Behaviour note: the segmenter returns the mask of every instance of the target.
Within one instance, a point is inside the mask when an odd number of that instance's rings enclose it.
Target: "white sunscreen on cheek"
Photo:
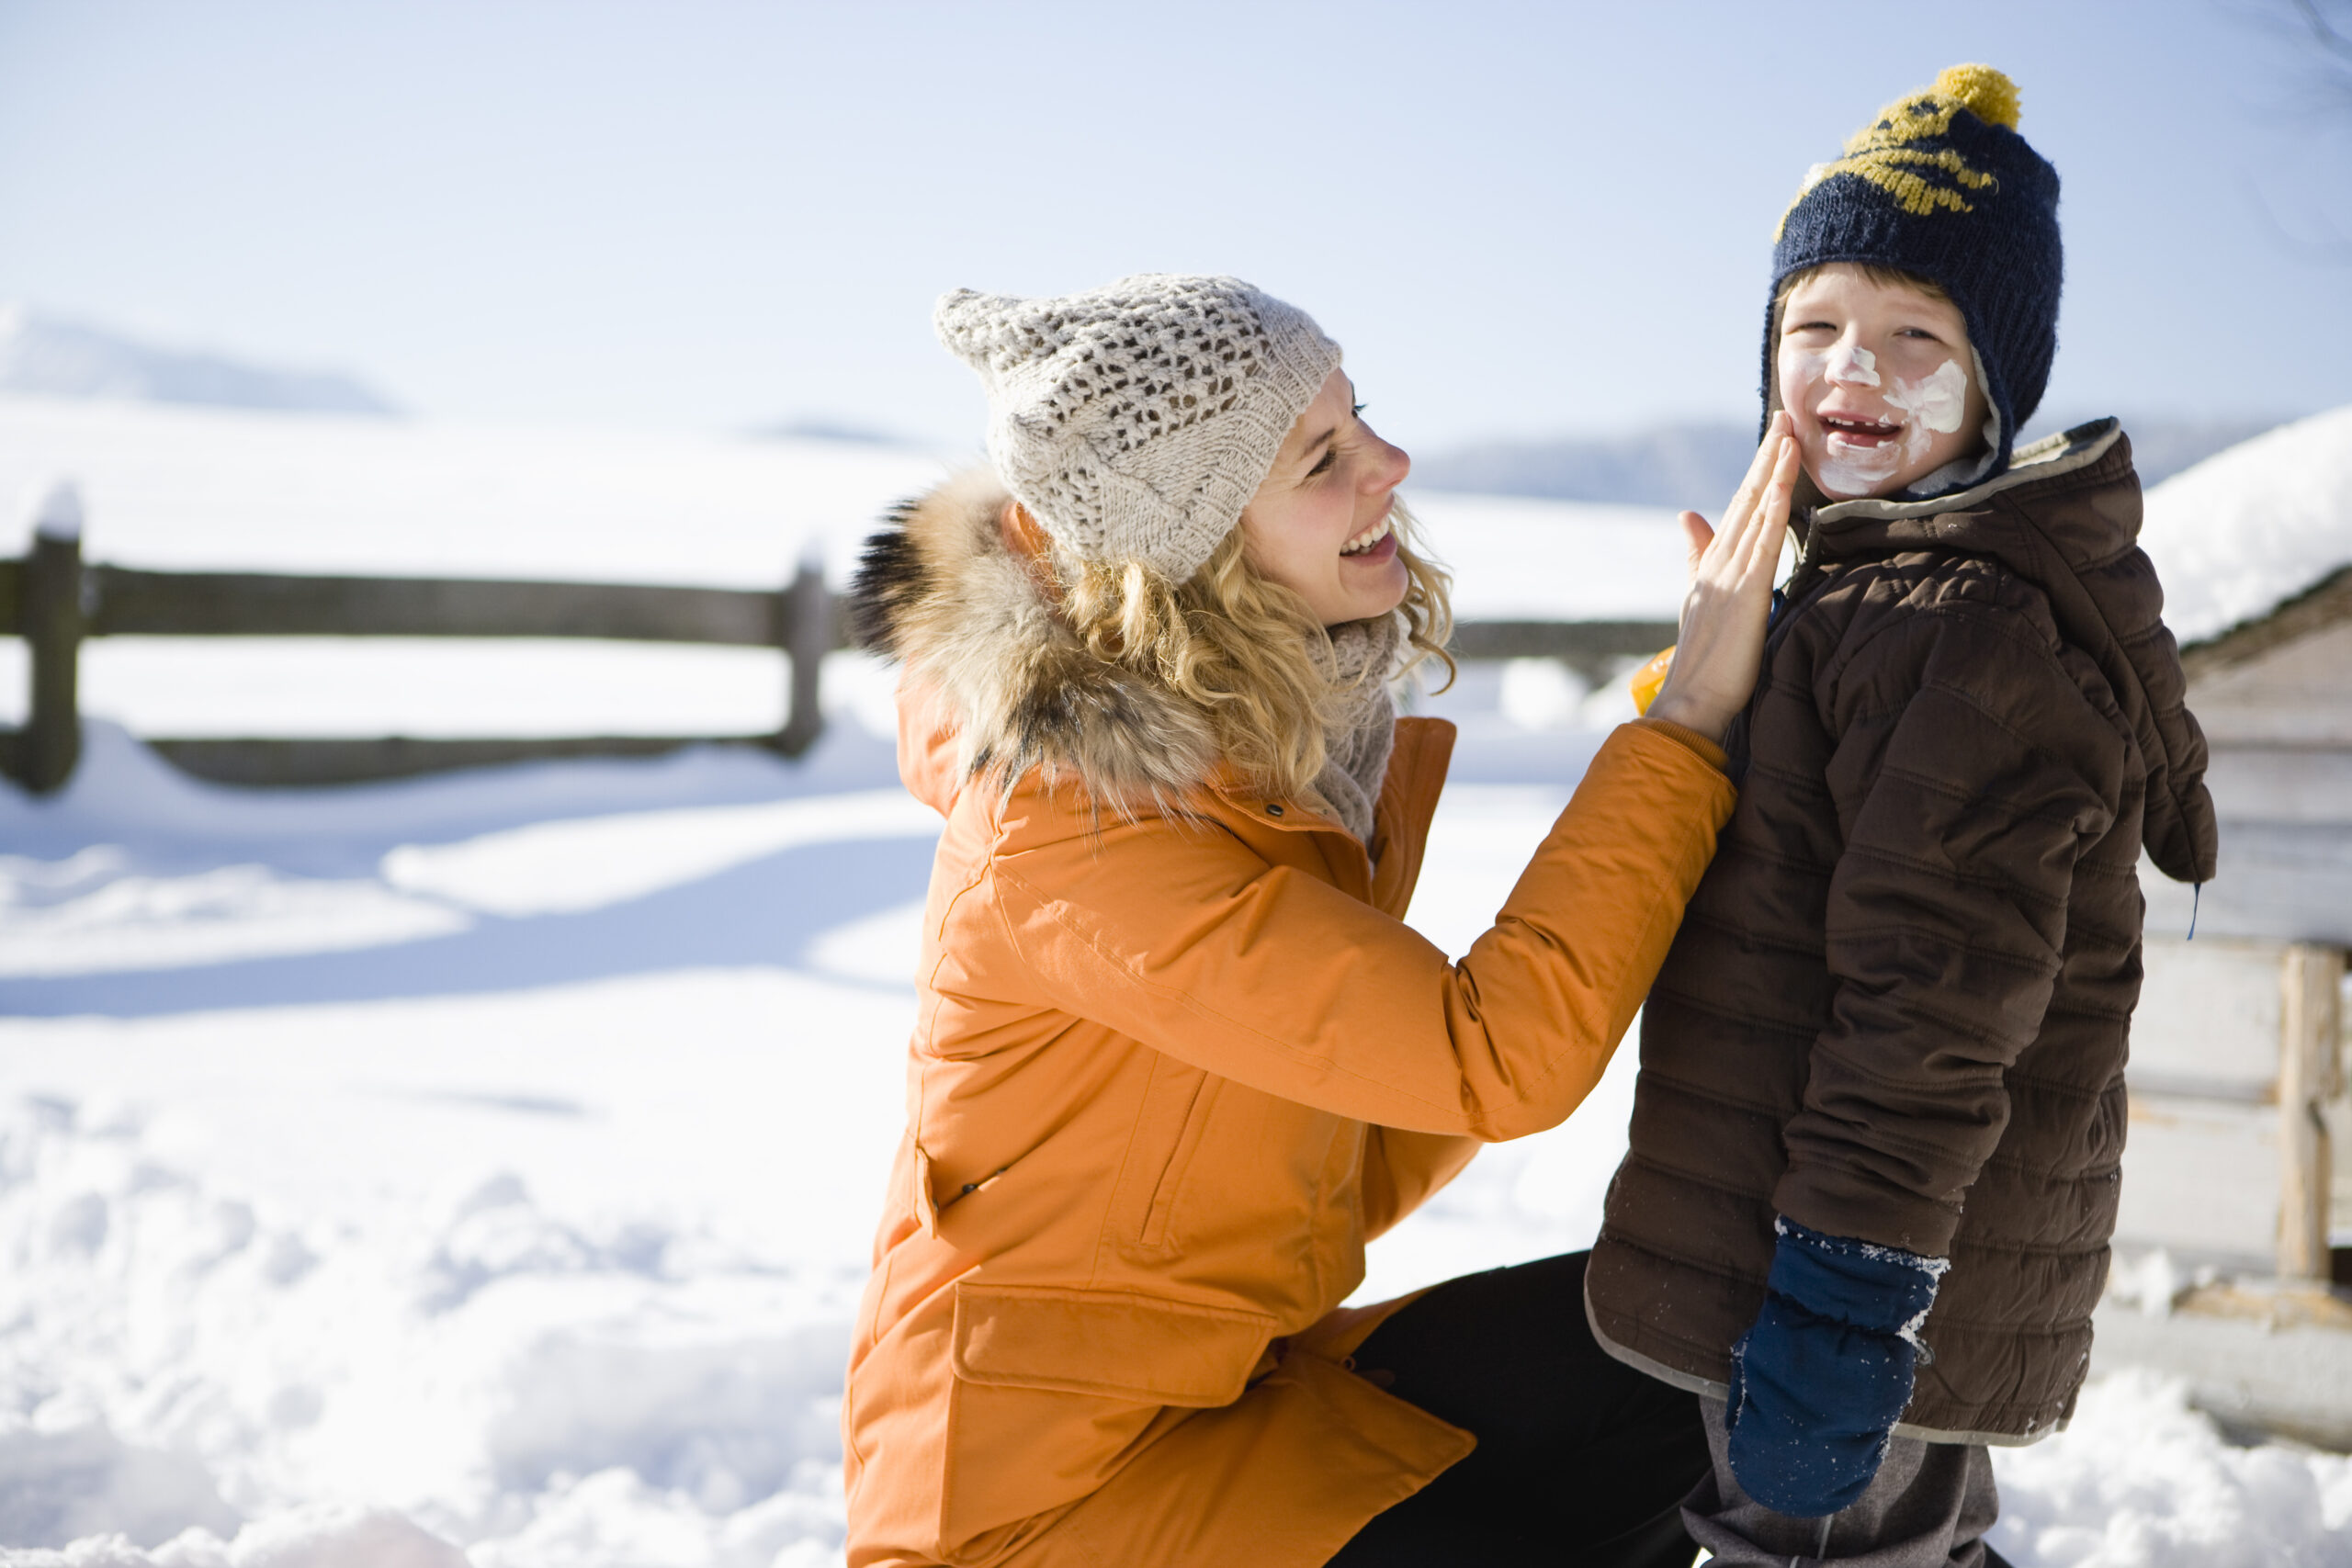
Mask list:
[[[1956,360],[1948,359],[1927,378],[1908,381],[1898,378],[1885,400],[1907,417],[1902,446],[1905,464],[1915,462],[1927,453],[1937,434],[1949,434],[1961,428],[1970,378]]]
[[[1814,385],[1822,380],[1826,373],[1826,360],[1821,354],[1801,350],[1792,345],[1783,348],[1778,361],[1781,397],[1783,408],[1793,409],[1801,405]]]

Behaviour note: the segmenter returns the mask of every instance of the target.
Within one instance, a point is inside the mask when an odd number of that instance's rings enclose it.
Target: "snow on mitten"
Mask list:
[[[1748,1495],[1781,1514],[1805,1518],[1836,1514],[1860,1498],[1878,1471],[1891,1429],[1910,1400],[1920,1344],[1917,1334],[1950,1262],[1849,1238],[1829,1236],[1781,1216],[1764,1305],[1753,1325],[1733,1348],[1734,1371],[1726,1416],[1732,1472]]]

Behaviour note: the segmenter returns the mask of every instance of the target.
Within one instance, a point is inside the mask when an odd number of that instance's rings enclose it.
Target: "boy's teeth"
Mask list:
[[[1352,539],[1343,547],[1342,555],[1351,555],[1360,553],[1376,544],[1389,533],[1391,525],[1389,518],[1385,517],[1372,528]]]

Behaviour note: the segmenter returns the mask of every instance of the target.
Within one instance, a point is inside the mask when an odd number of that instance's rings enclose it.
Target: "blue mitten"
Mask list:
[[[1879,1470],[1890,1430],[1912,1396],[1918,1326],[1928,1314],[1949,1261],[1819,1233],[1781,1217],[1764,1305],[1755,1324],[1734,1348],[1727,1421],[1731,1470],[1747,1495],[1782,1515],[1810,1518],[1836,1513],[1857,1501]]]

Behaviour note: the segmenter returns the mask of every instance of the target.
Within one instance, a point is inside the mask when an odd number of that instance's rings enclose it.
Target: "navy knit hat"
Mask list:
[[[2056,171],[2018,134],[2018,103],[2016,86],[2002,73],[1984,65],[1959,65],[1942,71],[1932,86],[1900,99],[1847,141],[1843,157],[1814,167],[1781,221],[1773,256],[1772,296],[1792,275],[1815,265],[1842,262],[1877,265],[1933,281],[1947,291],[1961,311],[1973,346],[1982,362],[1991,405],[1999,417],[1998,446],[1987,475],[2007,467],[2017,430],[2037,410],[2053,359],[2063,268]],[[1775,311],[1769,304],[1763,360],[1766,418],[1774,407]]]

